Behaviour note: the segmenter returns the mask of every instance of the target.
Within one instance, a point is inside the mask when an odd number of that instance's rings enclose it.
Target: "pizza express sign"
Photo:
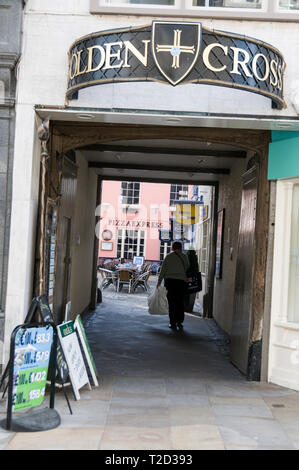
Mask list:
[[[155,81],[175,85],[183,83],[199,83],[231,87],[258,93],[270,98],[278,109],[285,107],[283,96],[283,75],[285,63],[281,53],[273,47],[259,40],[231,33],[206,29],[199,23],[191,22],[153,21],[152,26],[107,31],[94,33],[79,39],[71,47],[69,53],[69,74],[67,96],[71,98],[77,91],[84,87],[111,82],[146,81]]]

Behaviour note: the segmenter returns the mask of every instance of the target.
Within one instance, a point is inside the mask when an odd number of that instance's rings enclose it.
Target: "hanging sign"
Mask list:
[[[80,395],[79,391],[83,386],[87,384],[91,389],[88,377],[84,361],[75,329],[73,321],[70,321],[58,326],[58,334],[66,362],[67,362],[69,373],[69,375],[76,400],[80,400]]]
[[[47,200],[46,217],[46,254],[45,265],[47,266],[46,279],[47,291],[49,307],[53,311],[54,294],[55,280],[55,263],[57,247],[56,248],[57,240],[57,232],[58,210],[56,204],[53,200],[49,199]]]
[[[160,241],[165,242],[171,242],[173,239],[173,234],[171,230],[167,229],[160,229],[159,232],[159,237]]]
[[[79,337],[84,355],[86,360],[91,377],[95,386],[98,386],[96,365],[95,364],[90,348],[82,320],[80,315],[78,315],[75,321],[74,325]]]
[[[183,225],[192,225],[198,222],[199,220],[200,208],[199,204],[181,204],[177,203],[176,206],[176,211],[175,215],[176,221],[177,222]]]
[[[286,107],[283,96],[283,76],[285,64],[282,54],[274,47],[260,40],[242,35],[205,28],[200,22],[164,21],[153,21],[151,25],[140,27],[105,31],[90,34],[75,41],[69,51],[69,73],[67,91],[67,97],[71,99],[76,92],[85,87],[112,82],[141,81],[154,81],[176,85],[186,83],[195,83],[230,87],[260,94],[271,99],[276,107],[280,109]]]
[[[209,215],[209,206],[207,205],[203,205],[205,206],[200,206],[200,216],[202,221],[204,221],[208,219]]]
[[[41,405],[44,399],[50,357],[53,340],[53,328],[49,325],[48,327],[24,328],[18,330],[15,339],[14,357],[13,378],[13,388],[12,392],[13,400],[13,410],[21,410],[29,407],[33,407]]]

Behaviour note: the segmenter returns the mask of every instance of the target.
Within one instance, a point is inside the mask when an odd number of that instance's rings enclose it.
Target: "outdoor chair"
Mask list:
[[[117,278],[115,272],[102,268],[101,269],[100,267],[99,272],[102,277],[102,282],[101,287],[102,289],[106,289],[109,285],[114,284],[115,284]]]
[[[148,270],[137,277],[137,278],[134,282],[132,288],[134,292],[137,288],[139,286],[143,287],[146,292],[150,291],[149,290],[149,288],[147,282],[150,276],[151,272],[151,270]]]
[[[118,274],[117,285],[117,292],[119,292],[120,284],[128,284],[129,288],[129,293],[131,292],[132,282],[132,276],[129,270],[120,270]]]

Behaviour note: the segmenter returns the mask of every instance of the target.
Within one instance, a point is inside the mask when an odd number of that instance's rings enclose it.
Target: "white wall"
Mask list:
[[[8,357],[9,340],[11,332],[15,326],[22,323],[32,299],[32,288],[35,252],[36,222],[38,207],[40,160],[40,146],[36,136],[36,128],[40,124],[31,105],[17,105],[14,163],[13,172],[12,209],[9,253],[8,276],[6,304],[4,350],[4,364]]]
[[[288,317],[288,302],[291,242],[292,200],[293,184],[299,184],[299,178],[290,180],[282,180],[277,182],[274,246],[272,293],[271,322],[270,338],[268,380],[273,383],[299,391],[299,323],[291,322]]]
[[[70,106],[115,107],[153,109],[171,109],[176,110],[288,116],[297,116],[291,101],[298,89],[299,81],[297,70],[297,58],[299,54],[299,32],[298,23],[278,23],[247,21],[203,19],[202,24],[208,28],[243,34],[266,42],[279,49],[284,56],[287,64],[285,75],[285,98],[288,105],[286,110],[271,110],[271,100],[255,94],[242,91],[203,85],[190,84],[175,87],[156,83],[136,83],[108,84],[81,90],[78,101],[72,101]],[[135,26],[150,24],[153,16],[89,15],[89,0],[70,1],[28,0],[25,17],[24,49],[21,65],[21,77],[20,100],[33,104],[64,105],[68,67],[67,53],[73,41],[88,33],[119,27]]]

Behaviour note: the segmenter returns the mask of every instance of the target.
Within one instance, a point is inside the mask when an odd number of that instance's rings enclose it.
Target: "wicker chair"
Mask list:
[[[100,267],[99,272],[102,278],[102,282],[101,287],[103,289],[107,288],[108,286],[112,284],[115,285],[116,279],[117,281],[116,273],[113,271],[108,270],[106,269],[101,268]]]
[[[117,292],[119,292],[120,283],[121,284],[128,284],[129,288],[129,293],[131,292],[132,282],[132,276],[129,270],[120,270],[118,274],[117,283]]]
[[[134,292],[137,288],[139,286],[143,287],[147,293],[149,290],[149,288],[147,282],[150,276],[151,272],[151,270],[149,270],[139,275],[134,282],[132,288]]]

